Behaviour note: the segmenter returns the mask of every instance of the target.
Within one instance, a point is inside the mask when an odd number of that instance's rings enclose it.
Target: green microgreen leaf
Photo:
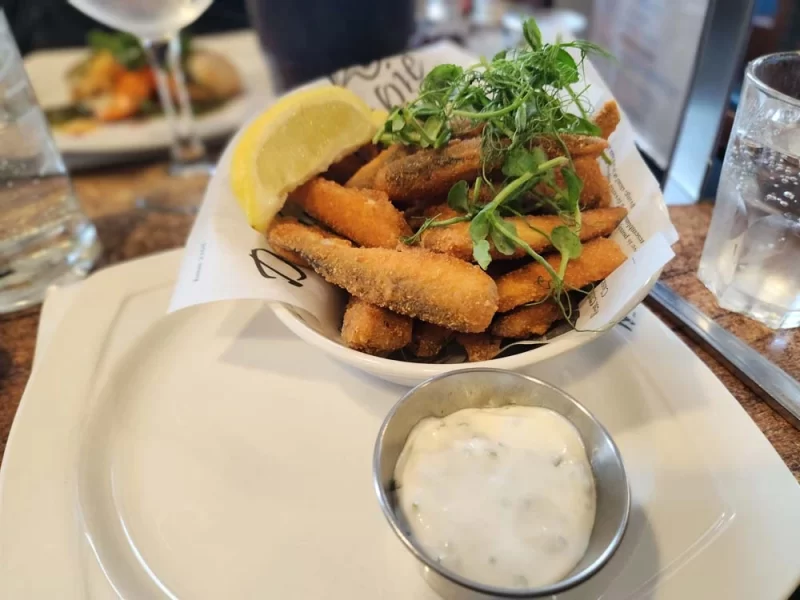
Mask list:
[[[417,243],[424,232],[435,224],[437,219],[439,215],[434,216],[434,217],[426,219],[417,231],[412,235],[407,237],[401,238],[402,242],[407,245],[413,245]]]
[[[559,226],[553,229],[550,236],[552,244],[561,254],[561,260],[557,274],[559,291],[563,291],[563,281],[569,261],[579,257],[582,251],[580,239],[577,234],[566,226]]]
[[[502,167],[503,174],[509,177],[518,177],[526,173],[534,172],[537,168],[538,164],[536,155],[532,152],[522,147],[511,150],[507,155]]]
[[[571,132],[592,136],[599,136],[602,132],[599,126],[588,119],[581,117],[576,117],[571,128]]]
[[[542,44],[542,34],[535,20],[536,19],[527,19],[523,25],[523,32],[525,39],[531,48],[535,50],[541,48]]]
[[[107,51],[111,53],[116,61],[127,69],[138,69],[147,65],[147,59],[140,43],[136,37],[130,34],[122,32],[107,32],[100,30],[91,30],[87,36],[87,41],[92,52]],[[188,44],[188,38],[180,40],[184,45]]]
[[[393,114],[389,120],[390,126],[392,132],[397,132],[402,130],[405,125],[405,121],[400,111],[396,110]]]
[[[452,186],[448,193],[447,202],[449,207],[461,213],[469,213],[468,188],[467,181],[461,180]]]
[[[475,260],[480,266],[482,269],[486,270],[492,261],[490,253],[490,243],[484,239],[473,244],[473,256]]]
[[[469,232],[474,246],[488,237],[490,227],[489,218],[491,213],[485,210],[482,210],[471,220],[469,230]]]
[[[537,165],[541,165],[547,161],[547,155],[545,151],[540,146],[536,146],[531,150],[531,154],[532,154]]]
[[[420,92],[435,92],[440,93],[449,89],[459,80],[463,73],[463,68],[452,64],[442,64],[433,68],[424,79],[420,87]]]
[[[567,50],[561,47],[556,55],[555,61],[558,69],[559,69],[564,82],[568,84],[577,83],[580,78],[577,63]]]
[[[566,195],[567,202],[566,207],[567,212],[573,213],[579,210],[579,201],[581,192],[583,188],[583,183],[577,175],[574,169],[570,167],[562,167],[561,172],[566,185],[567,194]]]
[[[432,141],[436,139],[439,135],[441,129],[443,125],[443,121],[440,117],[432,116],[427,119],[423,128],[423,129]]]
[[[599,131],[588,118],[582,97],[586,89],[575,92],[569,87],[579,80],[582,63],[589,54],[603,54],[603,50],[594,44],[577,40],[569,42],[543,43],[540,31],[534,19],[528,19],[522,28],[528,48],[498,53],[490,60],[482,59],[480,63],[465,69],[455,65],[440,65],[431,70],[423,80],[418,97],[400,112],[391,114],[392,125],[383,127],[374,139],[381,142],[440,148],[451,139],[454,119],[463,117],[483,126],[481,151],[484,163],[499,164],[508,151],[518,148],[529,148],[536,137],[543,135],[557,137],[562,132],[595,134]]]
[[[553,246],[561,253],[563,258],[572,259],[580,257],[582,250],[580,239],[572,230],[565,226],[561,225],[554,228],[551,233],[550,237]]]
[[[483,180],[482,177],[476,177],[476,179],[473,188],[472,198],[472,202],[473,206],[477,206],[480,202],[480,197],[482,185]]]
[[[441,227],[445,227],[457,223],[464,222],[470,220],[470,216],[465,215],[443,220],[438,220],[439,214],[434,217],[427,219],[413,235],[406,237],[400,239],[405,245],[412,245],[417,243],[425,231],[430,228]]]
[[[517,236],[517,232],[515,224],[500,217],[497,217],[492,220],[492,226],[490,232],[490,237],[497,251],[507,256],[513,255],[516,251],[517,247],[513,240]]]
[[[523,102],[517,109],[515,116],[515,125],[517,131],[524,131],[527,121],[527,106]]]

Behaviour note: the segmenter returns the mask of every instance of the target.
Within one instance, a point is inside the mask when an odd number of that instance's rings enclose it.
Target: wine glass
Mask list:
[[[108,26],[135,35],[139,40],[155,76],[157,92],[167,121],[172,133],[169,173],[176,176],[209,175],[213,170],[213,164],[208,160],[204,145],[196,134],[191,104],[181,59],[182,46],[178,34],[180,30],[195,21],[211,4],[213,0],[68,0],[70,4],[87,15]],[[164,198],[174,195],[166,189],[139,201],[139,206],[162,210],[195,211],[197,205],[177,204]],[[170,74],[172,78],[172,88],[177,99],[177,109],[171,91]]]

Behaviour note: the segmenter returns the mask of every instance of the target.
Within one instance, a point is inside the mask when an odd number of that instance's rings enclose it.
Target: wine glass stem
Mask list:
[[[195,131],[192,109],[181,58],[181,44],[178,36],[174,35],[165,40],[142,40],[142,44],[154,74],[158,94],[167,120],[172,131],[171,158],[170,171],[178,173],[206,160],[206,150]],[[177,108],[173,98],[173,91],[177,101]]]

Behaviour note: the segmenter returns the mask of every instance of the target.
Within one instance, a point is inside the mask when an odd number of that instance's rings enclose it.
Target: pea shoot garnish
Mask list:
[[[576,173],[562,134],[599,135],[601,130],[589,117],[584,88],[576,89],[584,59],[591,54],[607,54],[600,47],[585,41],[542,43],[540,30],[532,18],[524,24],[525,47],[502,52],[466,69],[450,64],[436,66],[423,80],[418,97],[406,106],[395,108],[374,138],[375,142],[396,143],[434,149],[442,147],[464,130],[480,130],[482,175],[473,182],[459,181],[449,191],[447,203],[459,215],[441,220],[438,216],[427,219],[415,234],[404,241],[409,244],[416,243],[427,229],[468,221],[474,260],[485,270],[491,262],[491,248],[509,257],[520,249],[541,265],[551,278],[551,294],[560,305],[564,287],[563,280],[568,262],[581,254],[580,230],[581,218],[579,201],[583,183]],[[562,217],[564,224],[553,229],[549,234],[539,231],[562,256],[557,271],[518,235],[519,218],[513,221],[508,217],[524,217],[533,210],[546,208]],[[481,190],[488,185],[491,199],[487,201]],[[554,147],[562,150],[553,155]],[[549,156],[544,147],[552,149]]]

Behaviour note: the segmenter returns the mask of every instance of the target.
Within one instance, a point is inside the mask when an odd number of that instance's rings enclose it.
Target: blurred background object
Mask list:
[[[723,115],[728,105],[732,89],[739,86],[736,77],[741,69],[742,59],[749,34],[753,0],[729,0],[722,2],[716,1],[708,3],[693,66],[691,82],[684,97],[675,96],[674,101],[682,106],[683,113],[666,167],[662,170],[657,169],[667,203],[678,204],[696,203],[700,199],[713,157]]]
[[[640,149],[664,188],[667,202],[673,204],[692,203],[715,195],[723,157],[736,108],[746,61],[766,53],[800,48],[800,4],[794,0],[544,0],[521,2],[488,2],[483,9],[479,0],[473,0],[474,14],[503,14],[500,25],[508,31],[519,13],[530,12],[542,23],[555,21],[558,34],[584,36],[610,49],[616,61],[595,61],[598,67],[636,129]],[[572,14],[585,18],[586,28],[582,32]],[[513,37],[501,37],[506,44],[513,43]],[[476,49],[472,37],[466,45]]]
[[[208,170],[210,165],[207,161],[204,147],[193,128],[193,116],[185,71],[184,45],[179,36],[180,30],[195,21],[209,8],[213,0],[139,0],[135,3],[128,0],[69,0],[69,3],[106,26],[131,34],[132,37],[120,53],[130,54],[141,51],[143,59],[134,67],[147,70],[145,77],[154,82],[163,113],[172,130],[173,142],[170,149],[171,159],[171,170],[179,175],[200,162]],[[117,35],[108,45],[109,49],[105,55],[122,66],[122,60],[113,54],[114,40],[118,43],[126,37]],[[130,94],[114,94],[111,101],[126,97],[130,104]]]
[[[406,49],[414,29],[414,0],[263,0],[246,0],[252,25],[258,34],[267,59],[271,65],[277,90],[285,90],[352,65],[364,64],[399,53]]]
[[[18,310],[41,301],[48,286],[54,284],[64,285],[81,278],[90,270],[100,253],[94,225],[83,215],[76,200],[68,173],[52,138],[44,115],[37,104],[5,17],[0,9],[0,313]]]
[[[110,98],[109,110],[118,112],[123,118],[131,115],[137,102],[151,94],[151,87],[155,87],[163,114],[172,132],[169,172],[175,176],[206,176],[213,172],[213,165],[194,127],[193,111],[185,72],[186,58],[183,54],[184,44],[179,36],[181,30],[198,19],[211,6],[211,0],[83,0],[69,0],[70,4],[107,26],[132,35],[115,57],[114,51],[127,37],[119,35],[111,37],[107,48],[98,54],[101,61],[103,57],[125,69],[125,60],[119,55],[142,54],[133,71],[129,70],[123,74],[135,79],[135,91],[115,89]],[[162,209],[174,206],[182,210],[199,206],[203,194],[177,202],[174,195],[168,191],[162,194],[155,191],[139,201],[140,207]],[[99,58],[95,52],[86,68],[91,68]],[[153,82],[150,86],[143,82]]]
[[[165,157],[173,138],[159,101],[151,73],[141,62],[146,62],[141,47],[132,35],[95,29],[89,33],[86,47],[35,51],[26,57],[25,66],[38,99],[50,122],[56,141],[71,170],[115,164],[159,160]],[[209,145],[212,157],[231,134],[251,115],[265,106],[275,94],[255,35],[249,29],[223,33],[195,36],[184,33],[181,37],[190,99],[195,114],[194,125],[199,136]],[[114,105],[111,99],[117,92],[129,101],[124,112],[107,113],[106,109]]]
[[[2,0],[2,4],[21,52],[25,55],[33,51],[46,49],[84,46],[89,32],[98,28],[98,22],[78,10],[63,0]],[[191,31],[196,34],[245,29],[250,27],[243,0],[216,0],[198,20],[191,25]]]
[[[590,17],[590,39],[609,47],[619,60],[616,65],[602,62],[597,65],[637,129],[639,146],[664,189],[667,202],[673,204],[691,203],[715,196],[723,158],[736,109],[746,61],[766,53],[800,48],[800,2],[789,0],[564,0],[555,4],[579,9]]]
[[[638,144],[659,168],[665,169],[669,163],[683,113],[684,104],[691,82],[709,0],[640,1],[636,0],[594,0],[592,14],[591,39],[609,50],[616,60],[596,60],[596,66],[626,112],[638,134]]]
[[[640,148],[666,190],[668,202],[687,203],[715,194],[723,154],[737,104],[745,60],[768,52],[798,47],[800,39],[800,5],[792,0],[297,0],[217,0],[190,28],[193,34],[252,27],[261,42],[275,89],[284,90],[352,64],[365,64],[419,45],[446,39],[463,45],[476,54],[489,56],[519,41],[521,20],[530,15],[537,17],[545,40],[566,37],[586,37],[608,47],[617,57],[617,62],[598,62],[599,68],[636,128]],[[17,38],[24,52],[45,48],[83,45],[94,23],[60,0],[4,0]],[[262,105],[270,98],[261,93]]]
[[[476,55],[491,57],[500,50],[518,45],[522,40],[522,25],[527,18],[535,18],[542,34],[542,39],[550,44],[560,37],[566,39],[585,37],[588,20],[584,14],[567,8],[554,8],[551,2],[513,2],[502,0],[474,0],[469,20],[470,24],[469,34],[464,45]]]

